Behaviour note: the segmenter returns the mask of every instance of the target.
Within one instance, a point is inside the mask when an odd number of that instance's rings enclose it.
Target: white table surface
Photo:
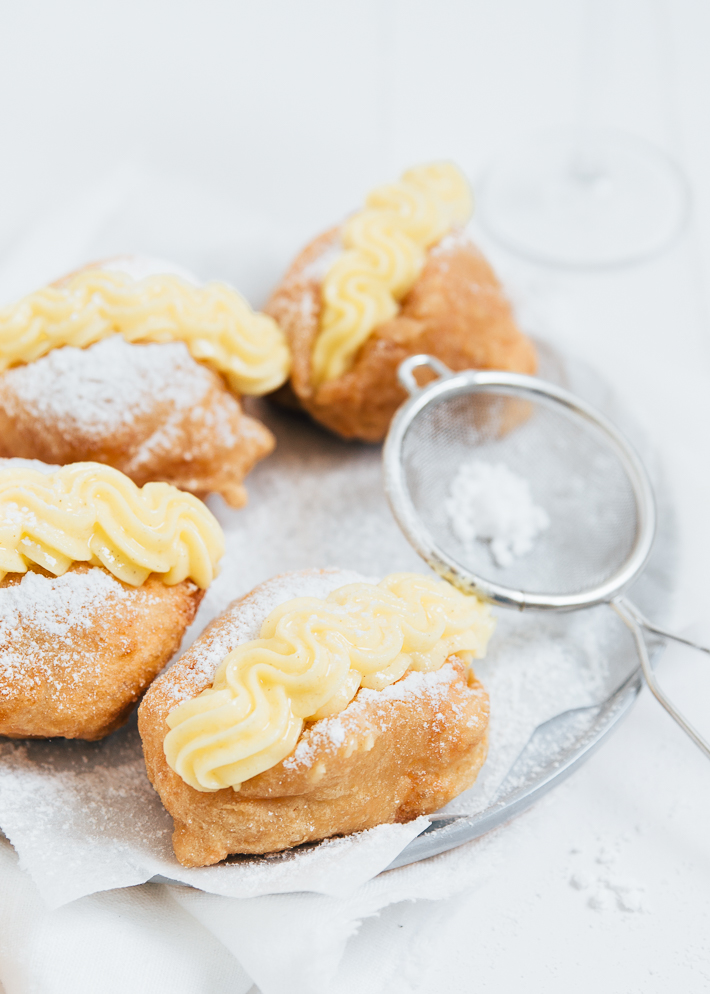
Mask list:
[[[22,234],[48,211],[70,210],[96,182],[109,207],[99,246],[102,251],[137,250],[168,256],[204,275],[232,279],[258,305],[295,248],[358,203],[368,188],[418,161],[450,156],[475,179],[493,152],[523,132],[574,121],[581,4],[567,0],[300,0],[264,0],[123,0],[122,4],[83,0],[0,6],[0,293],[14,293],[12,260],[23,251]],[[645,692],[630,717],[574,777],[525,817],[516,850],[476,892],[433,904],[398,904],[364,923],[342,964],[353,990],[488,991],[693,993],[710,990],[710,770],[700,754]],[[692,224],[670,250],[649,264],[599,275],[566,274],[517,261],[480,236],[504,280],[516,289],[523,319],[532,328],[538,321],[561,347],[587,358],[611,380],[663,452],[679,511],[682,548],[677,623],[710,635],[708,612],[710,544],[710,331],[706,301],[710,267],[710,60],[710,9],[700,0],[615,0],[609,60],[594,119],[653,140],[681,160],[695,192]],[[704,658],[673,649],[661,664],[662,677],[700,727],[710,734],[710,665]],[[370,975],[368,950],[391,947],[392,977]],[[110,215],[111,190],[133,188],[133,208]],[[38,264],[54,275],[51,249]],[[145,198],[146,176],[162,195]]]

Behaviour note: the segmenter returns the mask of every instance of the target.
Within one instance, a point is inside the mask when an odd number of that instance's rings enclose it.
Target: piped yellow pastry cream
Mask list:
[[[291,599],[271,612],[261,627],[260,638],[239,645],[220,663],[211,687],[173,709],[166,718],[170,729],[163,742],[167,763],[187,784],[200,791],[214,791],[230,786],[238,791],[240,784],[279,763],[294,750],[304,724],[342,711],[361,687],[379,691],[399,680],[408,670],[437,671],[452,653],[483,656],[494,625],[489,606],[440,580],[412,573],[395,573],[378,584],[356,583],[340,587],[324,599],[309,597]]]
[[[75,561],[103,566],[118,579],[139,588],[151,573],[157,573],[166,585],[175,585],[188,578],[203,589],[210,585],[224,550],[224,538],[219,523],[199,499],[166,483],[149,483],[140,488],[117,469],[97,463],[75,463],[46,474],[19,462],[0,467],[0,580],[9,572],[24,573],[35,564],[56,576],[64,574]]]
[[[416,167],[405,172],[398,183],[377,188],[367,198],[366,207],[349,218],[343,227],[341,235],[344,250],[326,272],[321,288],[322,304],[319,333],[312,354],[312,379],[315,386],[340,376],[350,368],[356,353],[375,328],[398,314],[400,301],[412,287],[423,267],[427,249],[437,243],[452,228],[462,226],[469,220],[473,209],[472,195],[464,176],[453,164],[444,162]]]
[[[232,389],[239,394],[261,395],[272,391],[284,383],[290,371],[290,353],[283,332],[271,317],[254,311],[238,293],[222,283],[213,282],[199,288],[173,275],[155,275],[137,280],[122,272],[90,268],[72,275],[58,285],[46,287],[0,310],[0,370],[34,361],[53,349],[68,345],[83,348],[118,332],[130,343],[184,342],[195,360],[202,362],[224,375]]]

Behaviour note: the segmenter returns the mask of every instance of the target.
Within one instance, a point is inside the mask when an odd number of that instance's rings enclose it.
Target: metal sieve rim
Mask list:
[[[619,595],[640,573],[649,557],[655,536],[656,522],[655,502],[652,487],[643,463],[625,436],[599,411],[585,401],[556,385],[531,376],[501,371],[471,370],[454,373],[439,360],[429,355],[414,355],[403,361],[398,370],[399,381],[411,396],[394,415],[383,449],[384,489],[396,521],[413,548],[437,573],[462,590],[475,593],[493,602],[510,607],[563,611],[589,607],[608,602]],[[563,406],[602,433],[619,458],[630,481],[637,509],[637,523],[634,543],[624,563],[603,583],[574,594],[530,593],[490,581],[468,570],[442,550],[421,520],[410,498],[405,479],[402,452],[407,433],[415,418],[432,403],[468,394],[493,391],[514,397],[532,399],[552,409]],[[420,388],[413,375],[415,369],[426,365],[439,378]]]

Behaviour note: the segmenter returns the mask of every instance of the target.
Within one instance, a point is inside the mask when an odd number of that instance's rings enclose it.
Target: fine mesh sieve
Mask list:
[[[543,610],[572,610],[609,602],[634,635],[643,673],[653,693],[710,759],[710,746],[676,709],[659,686],[651,669],[642,629],[709,651],[652,625],[622,594],[644,568],[653,544],[656,518],[653,491],[644,466],[624,436],[600,412],[562,388],[535,378],[512,373],[469,370],[454,374],[434,356],[416,355],[402,362],[397,375],[410,396],[394,417],[384,449],[385,488],[394,516],[413,547],[440,575],[462,589],[505,606]],[[486,472],[527,488],[536,514],[546,518],[523,554],[502,554],[493,542],[472,536],[455,512],[465,504],[466,492],[456,497],[462,472]],[[423,387],[418,386],[413,371],[422,366],[438,377]]]

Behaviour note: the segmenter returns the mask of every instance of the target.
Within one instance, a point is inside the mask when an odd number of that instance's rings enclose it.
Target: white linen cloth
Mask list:
[[[363,919],[403,900],[441,899],[484,881],[519,832],[508,827],[486,838],[460,847],[451,853],[389,872],[363,885],[346,899],[314,894],[287,894],[244,899],[225,898],[182,887],[154,884],[91,895],[54,910],[47,908],[36,888],[19,867],[11,845],[0,839],[0,878],[3,888],[0,904],[0,975],[6,994],[75,994],[96,989],[99,979],[102,992],[151,991],[191,994],[195,992],[242,994],[256,981],[263,994],[317,994],[336,991],[335,979],[345,946]]]

